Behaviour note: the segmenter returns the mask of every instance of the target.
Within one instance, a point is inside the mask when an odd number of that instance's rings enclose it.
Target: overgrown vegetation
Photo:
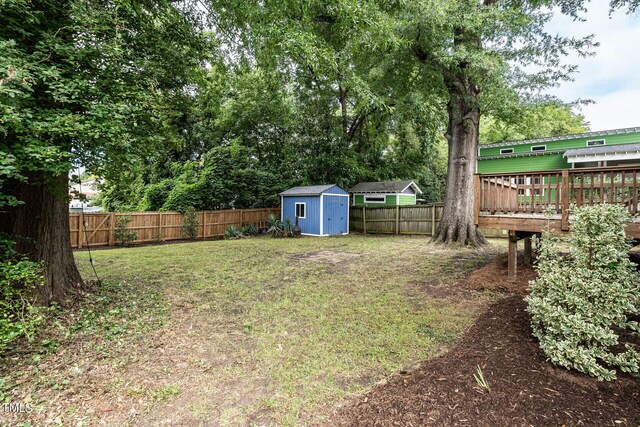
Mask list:
[[[43,310],[35,305],[34,290],[37,286],[41,286],[44,280],[42,273],[42,265],[31,261],[15,253],[12,248],[14,242],[6,239],[0,239],[0,356],[15,341],[20,338],[26,338],[30,340],[34,335],[38,326],[42,323],[44,316]]]
[[[134,219],[129,215],[117,218],[114,233],[114,238],[117,245],[125,247],[138,238],[137,232],[129,230],[128,225]]]
[[[580,371],[602,379],[611,380],[616,378],[615,367],[625,372],[639,373],[640,353],[630,345],[620,346],[620,337],[623,331],[638,334],[639,323],[628,317],[640,313],[640,276],[628,256],[630,245],[625,236],[624,228],[630,218],[625,206],[604,204],[576,209],[570,239],[570,256],[566,259],[559,251],[557,241],[547,229],[540,243],[540,253],[537,263],[538,278],[531,283],[530,294],[526,299],[532,318],[533,333],[539,341],[542,349],[553,363]]]
[[[40,309],[38,320],[38,333],[33,335],[29,341],[17,339],[14,346],[21,351],[13,355],[11,364],[13,371],[6,370],[9,363],[5,360],[0,368],[0,403],[14,401],[25,398],[20,394],[20,383],[27,377],[34,388],[50,387],[58,394],[67,387],[82,369],[91,369],[96,360],[103,360],[116,366],[125,364],[130,356],[125,353],[143,340],[146,334],[159,328],[166,320],[167,303],[163,295],[156,287],[145,282],[137,281],[133,283],[126,280],[118,281],[104,280],[97,285],[92,298],[83,300],[76,307],[65,309],[55,306]],[[76,360],[69,367],[72,371],[71,378],[59,378],[60,368],[54,369],[46,379],[42,377],[28,378],[32,370],[46,369],[48,361],[59,356],[58,350],[63,350],[62,354],[73,347],[76,356],[90,356],[85,360]],[[28,395],[37,411],[42,411],[43,402],[37,400],[37,393],[34,389],[33,394]]]
[[[200,225],[198,221],[198,214],[195,208],[190,205],[183,213],[183,222],[181,226],[181,230],[183,237],[187,238],[192,239],[196,238],[198,233],[198,228]]]

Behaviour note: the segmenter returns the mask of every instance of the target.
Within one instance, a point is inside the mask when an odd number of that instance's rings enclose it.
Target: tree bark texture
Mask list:
[[[55,176],[48,176],[41,174],[30,174],[28,182],[15,183],[15,195],[24,203],[2,214],[0,229],[17,241],[16,249],[18,253],[26,255],[30,260],[43,263],[45,283],[36,290],[38,302],[45,305],[54,302],[66,305],[89,288],[84,282],[76,266],[71,247],[68,204],[68,178],[66,174]]]
[[[442,243],[455,243],[467,246],[480,246],[488,243],[482,233],[474,223],[473,208],[474,204],[473,179],[476,165],[480,111],[478,102],[480,93],[479,88],[469,79],[461,75],[449,77],[447,85],[450,96],[448,107],[449,120],[446,137],[448,141],[448,169],[443,212],[443,216],[433,240]]]

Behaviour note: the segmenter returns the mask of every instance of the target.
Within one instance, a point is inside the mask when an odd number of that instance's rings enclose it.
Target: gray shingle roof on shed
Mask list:
[[[640,151],[640,143],[630,143],[632,144],[609,145],[589,147],[585,148],[573,149],[566,150],[564,154],[565,157],[585,156],[592,155],[606,154],[619,153],[636,152]]]
[[[320,195],[325,191],[335,186],[337,184],[328,184],[324,185],[300,186],[290,188],[278,194],[281,196],[307,196]]]
[[[413,185],[417,193],[422,193],[419,187],[412,181],[387,181],[383,182],[362,182],[357,184],[348,191],[351,193],[400,193],[411,185]]]

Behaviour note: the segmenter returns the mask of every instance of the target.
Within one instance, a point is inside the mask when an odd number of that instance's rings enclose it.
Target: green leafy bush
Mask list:
[[[43,321],[44,315],[40,308],[34,305],[33,291],[36,286],[40,286],[44,280],[42,273],[42,265],[17,256],[3,240],[1,255],[3,259],[0,263],[0,354],[4,352],[13,341],[20,337],[32,338],[38,325]]]
[[[252,223],[245,226],[242,231],[245,236],[254,236],[258,234],[260,232],[259,231],[256,225]]]
[[[288,217],[281,221],[281,224],[283,232],[283,236],[286,237],[291,237],[294,224],[291,219],[291,218]]]
[[[281,221],[272,214],[268,218],[268,227],[267,232],[273,237],[284,237],[284,227]]]
[[[161,210],[184,212],[190,207],[195,207],[199,209],[205,209],[205,204],[202,199],[203,189],[202,191],[203,184],[199,182],[197,183],[188,183],[178,182],[174,188],[170,191],[164,204],[163,205]]]
[[[639,353],[629,345],[622,346],[619,342],[619,334],[622,328],[637,332],[640,324],[628,318],[640,311],[640,276],[628,256],[629,244],[625,236],[624,227],[630,219],[625,207],[613,205],[598,205],[576,209],[570,239],[570,256],[566,259],[559,252],[556,238],[551,237],[548,229],[540,243],[540,252],[536,267],[539,277],[530,283],[530,294],[526,299],[532,318],[532,329],[546,355],[553,363],[608,380],[616,379],[615,367],[625,372],[639,372]]]
[[[143,200],[139,207],[141,210],[152,211],[160,210],[167,199],[171,191],[175,185],[174,181],[170,179],[165,179],[159,182],[150,184],[145,188]]]
[[[238,239],[243,237],[243,231],[235,226],[232,225],[225,231],[224,235],[224,239],[229,240],[233,240]]]
[[[121,216],[116,221],[116,225],[114,233],[114,238],[117,245],[122,246],[128,246],[131,242],[135,241],[138,237],[137,233],[129,230],[128,225],[132,220],[132,216]]]
[[[183,222],[181,226],[182,235],[187,238],[192,239],[196,238],[198,233],[198,228],[200,225],[197,218],[198,214],[195,208],[190,206],[185,211],[183,214]]]

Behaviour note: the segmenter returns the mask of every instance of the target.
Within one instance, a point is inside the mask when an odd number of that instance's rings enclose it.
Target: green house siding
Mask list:
[[[546,151],[563,150],[573,148],[582,148],[586,147],[586,142],[590,140],[595,140],[604,139],[606,145],[615,145],[640,142],[640,132],[633,132],[619,135],[608,135],[558,140],[554,141],[519,144],[516,142],[513,144],[506,143],[497,147],[480,147],[480,156],[485,156],[500,155],[500,149],[513,148],[515,154],[526,153],[531,153],[531,146],[546,145]]]
[[[364,195],[360,194],[355,194],[353,200],[354,206],[365,206],[369,207],[384,206],[396,206],[397,204],[402,205],[412,205],[416,204],[416,195],[403,195],[389,194],[385,195],[385,203],[364,203]],[[377,194],[372,193],[371,196],[375,196]],[[396,196],[399,196],[397,200]]]
[[[398,204],[401,205],[415,205],[416,203],[416,195],[406,195],[400,194],[399,197]]]
[[[559,154],[550,154],[534,156],[518,157],[510,157],[486,159],[478,159],[478,173],[518,172],[551,170],[558,169],[569,168],[570,165],[560,152]]]
[[[640,142],[640,132],[626,132],[628,133],[613,134],[575,138],[568,138],[558,140],[521,143],[516,142],[503,144],[493,147],[480,147],[477,168],[478,173],[520,172],[533,171],[539,171],[570,168],[571,166],[563,156],[565,150],[570,149],[587,147],[587,141],[604,139],[607,146],[628,144]],[[534,155],[522,156],[517,154],[532,154],[531,147],[545,145],[547,149]],[[502,149],[513,149],[513,154],[499,154]]]

